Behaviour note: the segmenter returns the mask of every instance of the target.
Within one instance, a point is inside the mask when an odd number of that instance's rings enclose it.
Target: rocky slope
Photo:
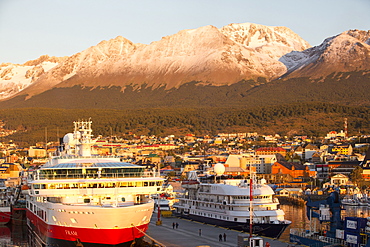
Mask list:
[[[108,41],[104,41],[98,44],[72,56],[57,64],[52,69],[39,74],[37,80],[30,81],[23,87],[12,92],[20,91],[30,97],[45,91],[57,85],[61,87],[70,87],[77,84],[87,86],[119,86],[124,89],[126,85],[145,85],[155,87],[164,86],[168,89],[180,86],[184,83],[192,81],[200,81],[208,84],[217,85],[231,84],[244,79],[255,79],[262,76],[269,80],[279,77],[287,71],[286,66],[277,59],[291,51],[300,51],[310,48],[309,44],[289,29],[284,27],[271,27],[248,23],[243,24],[231,24],[219,29],[213,26],[207,26],[191,30],[184,30],[172,35],[163,38],[159,41],[153,42],[149,45],[135,44],[125,38],[119,37]],[[31,69],[26,67],[27,72]],[[9,97],[8,93],[4,98]]]
[[[0,64],[0,99],[7,98],[21,91],[34,83],[44,74],[59,64],[65,61],[66,57],[60,58],[54,57],[50,57],[46,55],[42,55],[38,59],[29,61],[21,65],[17,64],[6,63]]]
[[[345,72],[366,70],[370,70],[370,31],[350,30],[333,37],[327,38],[321,45],[307,49],[301,52],[294,51],[285,55],[280,59],[289,69],[285,76],[287,78],[307,77],[312,78],[317,78],[324,77],[332,73],[339,72]]]

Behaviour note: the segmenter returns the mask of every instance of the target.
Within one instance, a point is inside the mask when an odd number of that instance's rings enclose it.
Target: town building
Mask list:
[[[353,151],[353,148],[351,144],[346,143],[344,144],[340,144],[332,146],[330,152],[336,154],[348,155],[352,155]]]
[[[272,167],[271,173],[274,174],[288,174],[292,176],[294,180],[298,180],[297,181],[301,180],[308,179],[311,177],[316,177],[316,171],[310,171],[309,167],[297,162],[288,162],[282,157],[278,157],[278,161],[273,164]]]
[[[31,146],[28,151],[28,156],[30,157],[39,158],[46,157],[47,155],[46,149],[41,147],[33,146]]]
[[[284,158],[287,152],[284,148],[280,147],[261,147],[256,149],[256,155],[268,155],[281,154]]]

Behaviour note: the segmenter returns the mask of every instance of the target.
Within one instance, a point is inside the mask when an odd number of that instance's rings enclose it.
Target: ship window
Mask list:
[[[48,184],[48,188],[51,189],[55,189],[55,184]]]
[[[145,186],[148,186],[148,182],[143,182],[144,187]]]
[[[85,198],[84,201],[84,203],[90,203],[90,199],[89,198]]]
[[[237,218],[234,218],[234,221],[237,221]]]
[[[77,223],[76,219],[74,218],[72,218],[70,219],[72,223]]]
[[[34,189],[40,189],[40,184],[35,184],[33,185]]]
[[[121,198],[122,202],[125,202],[125,197],[123,197]]]
[[[114,188],[115,187],[115,183],[112,183],[108,182],[110,183],[106,183],[105,187],[108,188]]]
[[[55,216],[52,216],[53,219],[56,223],[57,220]]]

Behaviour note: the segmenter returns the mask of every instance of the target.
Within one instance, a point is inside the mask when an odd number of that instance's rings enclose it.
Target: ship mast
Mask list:
[[[76,151],[79,156],[91,156],[92,136],[92,130],[91,126],[92,122],[89,118],[89,121],[82,121],[74,122],[74,138],[77,142],[76,145]]]
[[[253,233],[253,182],[252,169],[251,164],[249,164],[250,174],[250,197],[249,195],[250,205],[249,211],[250,213],[249,217],[250,229],[250,233],[249,238],[251,238]]]

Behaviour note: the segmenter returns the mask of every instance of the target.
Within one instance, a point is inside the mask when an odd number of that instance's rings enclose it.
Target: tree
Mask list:
[[[363,181],[363,176],[362,178],[363,170],[360,166],[356,166],[358,167],[354,167],[356,168],[351,172],[350,177],[352,181],[356,186],[362,183]]]

